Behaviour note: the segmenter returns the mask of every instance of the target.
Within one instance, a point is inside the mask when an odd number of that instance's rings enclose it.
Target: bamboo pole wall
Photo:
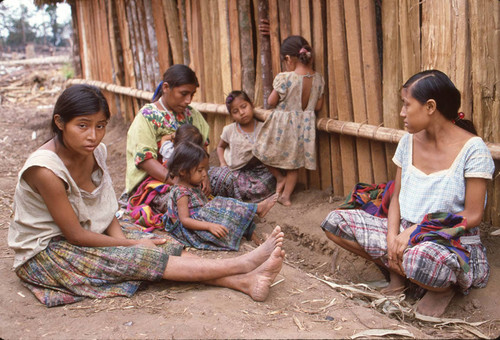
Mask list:
[[[480,136],[487,142],[500,143],[499,50],[500,2],[491,0],[422,1],[415,0],[268,0],[270,26],[271,62],[273,77],[282,70],[279,52],[280,43],[290,34],[300,34],[308,40],[313,48],[315,70],[324,75],[326,87],[324,106],[318,114],[318,122],[335,120],[394,129],[402,129],[399,116],[401,84],[410,76],[423,69],[437,68],[448,74],[462,93],[462,110],[475,124]],[[168,66],[184,62],[196,71],[200,83],[194,101],[221,104],[230,90],[244,89],[258,106],[263,104],[262,71],[258,25],[258,0],[76,0],[74,6],[83,79],[92,79],[152,92]],[[321,129],[318,133],[318,166],[316,171],[301,171],[299,181],[306,187],[330,190],[336,195],[345,195],[356,182],[383,182],[394,177],[395,167],[391,161],[396,144]],[[106,93],[111,108],[129,121],[147,100],[120,94]],[[485,219],[500,225],[500,176],[489,184],[488,203]],[[206,113],[210,127],[211,151],[217,145],[223,127],[231,121],[227,115],[215,115]]]

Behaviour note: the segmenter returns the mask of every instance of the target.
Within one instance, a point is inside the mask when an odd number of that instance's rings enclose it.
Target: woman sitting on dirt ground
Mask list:
[[[25,286],[44,304],[50,307],[80,301],[85,297],[96,298],[133,295],[142,281],[168,280],[198,282],[231,288],[245,293],[258,302],[267,298],[271,284],[281,268],[284,252],[281,248],[284,236],[278,226],[263,244],[250,253],[230,259],[202,259],[185,252],[181,244],[170,238],[157,239],[148,234],[135,230],[123,228],[115,217],[118,205],[106,164],[106,147],[101,143],[110,115],[107,102],[98,88],[86,85],[74,85],[63,92],[56,102],[52,119],[54,137],[31,154],[19,174],[14,199],[14,217],[8,232],[8,244],[15,251],[14,270]]]
[[[408,132],[400,141],[393,160],[398,167],[387,219],[373,216],[362,210],[342,210],[332,211],[321,225],[327,237],[340,246],[350,251],[389,269],[390,273],[390,284],[383,292],[387,294],[398,294],[404,291],[407,279],[428,291],[417,304],[417,312],[427,315],[438,316],[442,315],[457,289],[465,293],[472,287],[485,287],[489,276],[489,267],[486,257],[486,251],[479,238],[479,225],[482,219],[486,194],[487,180],[492,178],[494,165],[490,152],[481,138],[477,137],[472,122],[464,119],[463,114],[458,112],[461,100],[459,91],[445,74],[434,69],[415,74],[405,83],[401,92],[403,107],[400,114],[403,118]]]
[[[126,156],[127,160],[126,183],[125,193],[120,200],[128,203],[128,210],[133,212],[132,217],[136,219],[141,218],[143,228],[162,228],[162,219],[164,211],[159,210],[164,205],[171,183],[167,176],[167,168],[163,166],[159,150],[159,144],[163,137],[171,136],[172,141],[176,130],[181,125],[190,123],[199,129],[207,146],[209,127],[200,112],[189,106],[199,84],[195,72],[185,65],[177,64],[168,68],[163,76],[163,80],[155,92],[152,102],[143,106],[137,114],[128,131]],[[207,178],[201,187],[206,195],[210,194],[210,182]]]

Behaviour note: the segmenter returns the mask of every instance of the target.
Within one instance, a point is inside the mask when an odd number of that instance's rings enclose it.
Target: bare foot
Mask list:
[[[291,206],[291,202],[290,197],[281,196],[278,200],[279,203],[285,206]]]
[[[245,261],[249,263],[249,265],[247,268],[247,273],[255,269],[263,263],[270,257],[273,252],[277,247],[281,248],[283,244],[284,234],[281,230],[280,226],[276,226],[272,232],[262,244],[258,247],[249,253],[242,255]]]
[[[278,199],[278,194],[274,194],[258,204],[257,207],[257,214],[260,218],[264,217],[275,204]]]
[[[446,308],[451,301],[455,293],[454,289],[451,287],[441,292],[431,291],[428,290],[424,296],[417,304],[417,312],[428,316],[439,317],[445,312]]]
[[[269,294],[270,287],[276,277],[281,269],[285,253],[280,247],[276,247],[269,258],[260,266],[253,271],[249,273],[249,294],[252,299],[256,301],[264,301]]]
[[[404,292],[405,288],[406,279],[402,276],[398,274],[391,272],[390,273],[390,280],[389,285],[381,290],[380,292],[385,295],[393,296],[397,296]]]

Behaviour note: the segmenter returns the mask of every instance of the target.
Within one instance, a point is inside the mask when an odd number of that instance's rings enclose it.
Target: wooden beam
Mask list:
[[[348,1],[344,3],[345,7],[345,22],[348,50],[349,72],[352,96],[355,98],[352,103],[353,105],[354,121],[360,123],[367,123],[366,104],[366,94],[363,86],[364,82],[360,24],[359,5],[359,1]],[[370,150],[370,144],[368,140],[357,139],[356,142],[357,149],[356,153],[358,162],[359,181],[366,183],[373,183],[373,177],[372,156]]]

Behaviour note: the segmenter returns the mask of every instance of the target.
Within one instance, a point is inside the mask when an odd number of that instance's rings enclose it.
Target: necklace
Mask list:
[[[159,100],[159,101],[161,105],[164,110],[165,111],[169,112],[169,111],[165,106],[163,103],[162,98],[161,96]]]
[[[253,144],[255,143],[256,125],[256,121],[254,118],[254,127],[252,132],[251,133],[243,131],[243,130],[240,124],[238,123],[237,122],[237,127],[240,132],[249,140],[251,144]]]

